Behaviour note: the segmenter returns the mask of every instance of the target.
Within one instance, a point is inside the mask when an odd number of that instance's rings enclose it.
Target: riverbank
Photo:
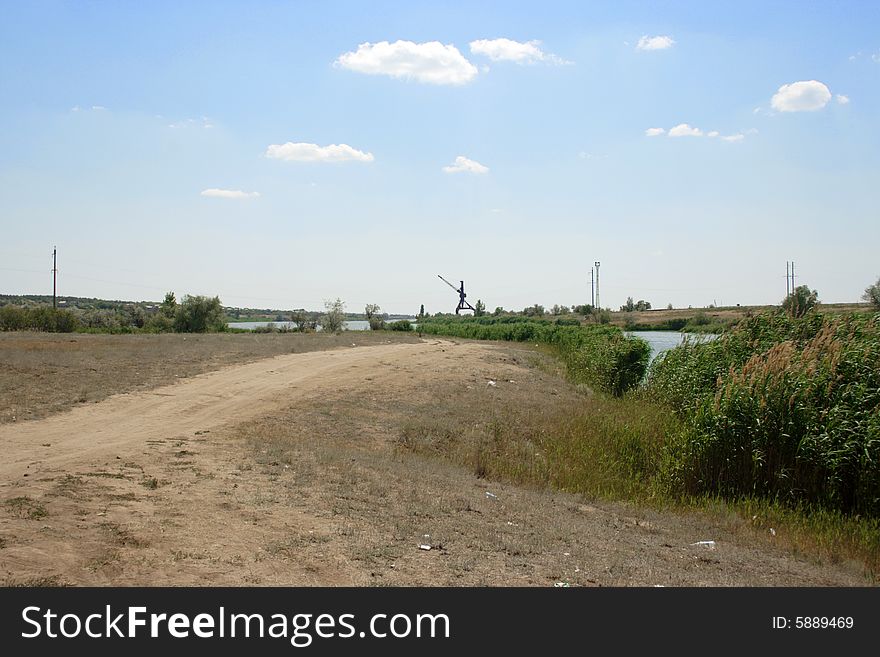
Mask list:
[[[530,346],[431,339],[276,356],[89,404],[39,420],[0,426],[5,453],[0,491],[0,573],[6,585],[309,585],[586,586],[779,586],[852,586],[868,583],[859,565],[788,552],[784,526],[775,538],[737,518],[690,511],[673,512],[650,503],[625,503],[562,488],[563,481],[518,481],[495,468],[494,457],[545,454],[558,427],[571,416],[572,407],[598,421],[614,408],[560,378],[557,361]],[[548,471],[565,475],[565,454],[546,452]],[[119,366],[95,357],[91,364],[107,376]],[[317,345],[332,337],[313,333]],[[106,336],[125,344],[132,336]],[[208,342],[230,336],[208,335]]]

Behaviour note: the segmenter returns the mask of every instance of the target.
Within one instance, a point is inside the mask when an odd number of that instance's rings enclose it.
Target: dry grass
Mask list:
[[[75,584],[152,585],[524,585],[551,586],[558,581],[578,585],[855,585],[866,582],[852,565],[830,566],[793,558],[783,550],[706,513],[670,513],[649,505],[599,501],[632,494],[616,487],[624,475],[609,470],[598,460],[611,445],[601,416],[643,431],[658,420],[648,406],[629,417],[622,401],[598,398],[561,380],[556,360],[522,345],[442,344],[432,352],[352,371],[350,377],[297,393],[286,406],[239,425],[160,440],[89,466],[55,474],[41,499],[30,476],[16,496],[29,495],[49,512],[48,520],[36,523],[10,513],[0,563],[7,585]],[[531,479],[528,469],[515,470],[524,449],[535,445],[548,465]],[[592,461],[597,476],[588,487],[569,486]],[[595,457],[563,467],[558,463],[592,447]],[[711,554],[691,544],[707,537],[719,543]],[[589,445],[577,443],[580,422],[590,424]],[[23,557],[38,565],[22,569]]]
[[[370,383],[341,397],[319,398],[235,430],[251,444],[256,463],[247,475],[273,481],[241,502],[256,509],[288,508],[298,514],[323,509],[324,532],[283,534],[266,547],[270,557],[296,561],[343,552],[351,569],[366,574],[359,583],[390,585],[548,585],[562,580],[575,585],[634,585],[833,583],[812,564],[800,563],[795,574],[782,553],[769,557],[779,547],[730,524],[691,509],[672,515],[657,501],[636,506],[618,500],[648,500],[651,492],[636,472],[645,465],[630,450],[629,435],[646,432],[661,440],[669,416],[653,406],[597,397],[558,378],[558,363],[542,352],[504,344],[482,362],[462,364],[458,378],[439,371],[422,372],[400,398],[400,388]],[[708,536],[726,545],[724,554],[698,555],[689,544]],[[628,457],[631,470],[615,471],[612,463],[623,460]],[[417,549],[420,542],[433,546],[427,553]]]
[[[346,332],[340,335],[312,334],[167,334],[121,335],[20,333],[0,333],[0,423],[40,418],[69,408],[77,404],[96,402],[114,394],[152,388],[229,365],[278,355],[344,347],[352,344],[365,345],[399,341],[416,341],[416,336],[399,333]]]

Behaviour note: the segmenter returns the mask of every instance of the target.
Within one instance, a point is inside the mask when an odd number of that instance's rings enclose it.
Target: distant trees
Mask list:
[[[505,312],[504,308],[500,306],[499,306],[497,307],[496,307],[492,314],[494,315],[492,316],[499,316]]]
[[[588,316],[592,314],[594,309],[593,305],[589,304],[584,304],[582,305],[575,305],[571,308],[575,314],[579,314],[581,315]]]
[[[365,307],[365,315],[371,330],[379,330],[383,329],[385,325],[384,318],[379,314],[381,309],[377,304],[367,304]]]
[[[25,330],[55,332],[71,332],[76,330],[79,326],[78,318],[68,310],[58,309],[58,310],[45,306],[26,308],[10,305],[0,306],[0,331],[12,331]]]
[[[291,313],[290,317],[290,321],[295,327],[296,331],[303,332],[314,331],[317,323],[314,319],[303,310],[298,310]]]
[[[321,318],[321,326],[323,331],[337,333],[342,331],[345,319],[345,305],[339,297],[335,301],[325,300],[325,312]]]
[[[177,303],[174,291],[168,291],[166,294],[160,308],[160,312],[166,317],[172,319],[175,317],[177,309]]]
[[[477,317],[484,316],[486,313],[486,306],[482,301],[478,299],[475,306],[474,312],[474,316]]]
[[[559,304],[555,304],[551,309],[551,314],[555,316],[568,314],[571,312],[568,306],[560,306]]]
[[[538,304],[534,304],[533,306],[524,308],[523,315],[531,317],[537,316],[538,317],[542,317],[545,313],[545,309],[542,305]]]
[[[627,299],[627,303],[620,307],[620,312],[646,311],[651,309],[651,303],[641,299],[635,303],[630,295]]]
[[[187,295],[177,306],[173,324],[175,332],[185,332],[194,333],[224,331],[227,327],[224,317],[224,313],[218,296],[212,297],[197,295],[193,296]]]
[[[862,297],[863,300],[871,303],[876,310],[880,310],[880,278],[878,278],[877,282],[867,287],[863,296]]]
[[[816,290],[811,291],[807,285],[802,285],[795,288],[793,292],[782,301],[782,310],[794,318],[802,317],[814,308],[818,302],[818,294]]]
[[[421,320],[425,317],[425,309],[424,304],[421,304],[420,307],[419,314],[418,312],[417,318]]]

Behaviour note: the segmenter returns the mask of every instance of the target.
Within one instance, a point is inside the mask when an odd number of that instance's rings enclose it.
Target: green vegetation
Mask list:
[[[804,316],[814,308],[818,302],[818,294],[816,290],[810,290],[808,286],[803,285],[795,288],[782,302],[782,310],[791,316],[796,318]]]
[[[55,332],[116,333],[157,332],[205,332],[226,331],[226,325],[219,297],[187,296],[178,304],[173,293],[169,292],[162,304],[139,304],[115,302],[105,302],[91,303],[88,299],[84,308],[54,309],[46,305],[27,306],[8,303],[0,307],[0,331],[12,331],[23,330]]]
[[[9,305],[0,307],[0,331],[15,331],[24,330],[54,332],[61,332],[65,333],[75,331],[81,326],[78,317],[68,310],[58,310],[44,306],[32,308],[25,308]]]
[[[874,310],[880,311],[880,278],[878,278],[877,282],[867,287],[862,297],[863,300],[871,304]]]
[[[650,354],[650,346],[643,340],[627,337],[616,327],[598,325],[582,326],[575,320],[575,325],[565,325],[563,319],[556,322],[529,321],[525,317],[498,317],[463,318],[458,320],[429,320],[419,325],[420,331],[431,334],[477,339],[545,343],[555,348],[567,366],[569,376],[575,383],[585,383],[617,396],[638,385],[644,377]]]
[[[709,493],[731,498],[746,496],[777,500],[786,505],[813,504],[836,511],[880,517],[880,318],[861,316],[838,318],[815,315],[800,319],[766,316],[745,320],[735,330],[708,344],[687,344],[660,357],[652,369],[648,388],[659,400],[673,407],[685,423],[685,429],[670,442],[664,476],[671,489],[687,493]]]
[[[848,314],[834,316],[811,313],[798,319],[778,312],[741,319],[738,325],[711,342],[690,339],[656,359],[643,386],[615,386],[608,373],[629,370],[613,357],[620,329],[599,325],[572,327],[518,317],[431,321],[419,325],[423,332],[470,338],[516,340],[547,344],[560,359],[572,381],[588,383],[594,391],[578,406],[551,410],[535,420],[495,414],[480,426],[438,433],[427,423],[415,423],[403,436],[404,443],[439,453],[471,468],[480,476],[551,487],[583,495],[700,510],[723,517],[739,531],[780,534],[774,541],[833,560],[853,558],[863,561],[869,574],[880,571],[880,315]]]
[[[219,297],[191,296],[185,296],[180,304],[175,306],[174,325],[175,332],[198,333],[223,331],[227,328],[224,319]]]
[[[624,305],[620,307],[620,311],[623,312],[646,311],[651,309],[651,303],[641,299],[635,303],[630,295]]]
[[[325,312],[321,319],[321,327],[324,332],[333,333],[337,333],[342,331],[346,317],[345,312],[345,305],[339,297],[335,301],[325,300]]]
[[[385,326],[385,320],[380,314],[381,308],[376,304],[366,304],[364,314],[371,330],[382,330]]]
[[[413,326],[409,320],[398,320],[387,325],[387,329],[394,331],[413,331]]]

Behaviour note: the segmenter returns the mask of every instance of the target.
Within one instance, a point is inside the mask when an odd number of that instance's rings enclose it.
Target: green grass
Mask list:
[[[710,493],[733,499],[743,496],[763,498],[791,506],[806,504],[875,518],[880,516],[880,316],[829,317],[816,314],[796,321],[775,314],[745,320],[734,330],[711,343],[687,343],[657,359],[648,378],[648,390],[655,399],[673,409],[683,420],[684,429],[670,439],[665,476],[671,489],[687,493]]]
[[[590,386],[578,404],[549,408],[542,415],[522,415],[511,408],[495,409],[483,422],[465,423],[418,418],[405,428],[401,441],[407,447],[446,458],[470,468],[477,476],[579,493],[591,498],[631,501],[645,505],[697,511],[726,518],[733,529],[827,562],[857,560],[872,579],[880,570],[880,316],[853,315],[833,317],[814,315],[796,321],[776,314],[745,319],[734,329],[712,342],[688,341],[657,360],[644,387],[616,396],[600,392],[605,386]],[[554,326],[512,322],[499,327],[461,322],[443,330],[465,337],[496,337],[505,331],[553,334]],[[547,338],[545,350],[560,356],[570,379],[579,382],[570,354]]]
[[[419,330],[424,333],[474,339],[528,342],[550,345],[555,348],[567,366],[568,375],[573,382],[586,384],[619,397],[636,386],[644,379],[650,354],[650,347],[644,340],[627,336],[617,327],[605,325],[579,326],[565,323],[534,320],[518,317],[480,317],[455,320],[427,320],[419,325]]]

